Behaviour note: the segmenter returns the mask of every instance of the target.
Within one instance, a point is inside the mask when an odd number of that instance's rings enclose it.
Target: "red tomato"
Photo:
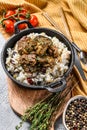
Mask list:
[[[30,14],[26,9],[22,8],[19,12],[20,16],[23,18],[28,18],[26,19],[30,18]]]
[[[25,9],[23,8],[19,8],[15,10],[15,13],[22,14],[21,16],[22,18],[26,18],[26,14],[29,12]],[[19,10],[19,11],[18,12],[18,10]]]
[[[15,11],[9,10],[8,10],[5,16],[6,18],[10,16],[15,14]]]
[[[31,15],[30,18],[29,22],[33,25],[32,26],[36,27],[38,24],[39,23],[38,20],[37,16],[33,15]]]
[[[14,22],[8,19],[9,20],[4,20],[3,23],[4,28],[5,26],[5,31],[8,33],[13,33],[14,31]]]
[[[26,28],[28,26],[24,23],[19,25],[18,24],[18,28],[21,30]]]
[[[26,9],[22,8],[20,11],[20,13],[25,14],[28,12]]]
[[[21,24],[19,24],[18,27],[20,30],[27,28],[27,24],[25,23]],[[19,19],[21,20],[25,20],[21,17]]]

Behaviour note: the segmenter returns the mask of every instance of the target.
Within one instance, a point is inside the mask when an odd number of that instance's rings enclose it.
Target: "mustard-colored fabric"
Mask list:
[[[87,0],[68,0],[68,3],[71,11],[74,16],[85,29],[87,29]]]
[[[70,31],[72,35],[74,42],[83,50],[87,51],[87,0],[53,0],[18,0],[20,1],[16,0],[12,1],[13,0],[4,1],[6,0],[0,0],[0,13],[2,9],[13,9],[19,6],[22,6],[26,8],[31,12],[29,13],[35,13],[37,16],[39,20],[39,26],[44,27],[55,29],[46,19],[42,14],[42,11],[44,11],[48,13],[56,22],[65,34],[66,34],[66,32],[64,26],[63,21],[60,14],[60,7],[63,7],[64,13],[65,11],[65,16],[66,16]],[[79,95],[77,94],[86,95],[87,97],[87,82],[82,80],[82,79],[77,70],[75,68],[73,72],[74,73],[75,81],[75,83],[78,83],[74,89],[72,93],[74,95]],[[0,30],[6,39],[10,37],[10,35],[6,33],[2,27],[0,25]],[[83,68],[86,76],[87,78],[87,67],[86,67],[82,65]]]

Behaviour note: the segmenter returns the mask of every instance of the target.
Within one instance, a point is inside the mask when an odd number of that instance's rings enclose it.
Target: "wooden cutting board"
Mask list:
[[[46,90],[33,90],[21,87],[20,87],[11,80],[12,79],[7,78],[8,86],[8,93],[9,101],[10,105],[15,112],[20,115],[23,115],[26,109],[33,106],[33,105],[42,100],[42,99],[47,97],[47,96],[51,93]],[[67,102],[70,98],[71,97],[71,93],[70,92],[67,96],[65,101],[63,105],[62,104],[59,110],[58,108],[58,112],[57,110],[54,118],[53,116],[52,123],[51,121],[52,127],[48,130],[54,130],[54,125],[57,118],[59,118],[62,113]],[[67,85],[67,87],[70,85],[72,85],[72,83],[70,79]]]

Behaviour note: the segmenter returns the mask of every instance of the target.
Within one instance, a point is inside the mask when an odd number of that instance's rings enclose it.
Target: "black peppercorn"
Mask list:
[[[71,102],[68,106],[67,111],[66,109],[65,121],[66,125],[69,130],[87,130],[87,99],[75,99],[75,100]]]

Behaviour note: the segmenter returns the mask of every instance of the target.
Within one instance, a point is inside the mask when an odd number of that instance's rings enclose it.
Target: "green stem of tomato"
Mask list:
[[[16,14],[14,14],[6,18],[5,19],[5,14],[6,12],[4,10],[3,14],[3,18],[0,22],[0,24],[3,24],[3,21],[6,20],[10,19],[11,18],[14,20],[19,21],[20,20],[20,16],[22,16],[28,19],[30,19],[30,13],[27,13],[26,16],[24,15],[20,12],[21,8],[18,8]]]
[[[17,13],[6,18],[3,18],[0,22],[0,24],[3,24],[3,21],[6,20],[10,19],[11,18],[17,21],[21,20],[20,19],[19,20],[20,16],[26,17],[26,16],[22,14],[17,12]],[[28,13],[29,17],[30,19],[30,15]],[[17,19],[16,17],[17,15]]]
[[[17,14],[13,14],[15,15],[12,15],[6,18],[3,18],[0,22],[0,24],[3,24],[3,21],[6,20],[10,19],[11,18],[17,21],[19,21],[19,19],[14,16],[17,16]]]
[[[21,13],[19,13],[19,16],[22,16],[26,18],[26,19],[30,19],[30,13],[27,13],[26,16]]]

